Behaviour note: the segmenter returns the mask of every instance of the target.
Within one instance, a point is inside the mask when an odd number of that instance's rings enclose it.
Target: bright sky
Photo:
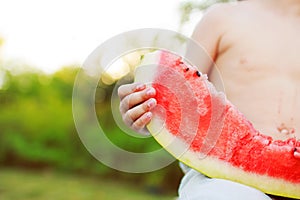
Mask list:
[[[139,28],[164,28],[176,31],[178,27],[180,17],[179,12],[179,6],[182,1],[168,0],[128,0],[124,1],[120,0],[41,0],[0,0],[0,37],[4,38],[5,42],[2,48],[2,56],[6,59],[19,59],[24,62],[37,67],[46,72],[53,72],[63,65],[66,65],[75,63],[82,64],[89,54],[99,45],[106,40],[113,36],[123,32]],[[187,28],[186,35],[190,35],[191,30]]]

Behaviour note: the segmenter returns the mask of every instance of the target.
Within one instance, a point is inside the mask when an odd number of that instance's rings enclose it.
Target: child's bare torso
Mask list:
[[[220,83],[219,78],[218,69],[222,77],[227,98],[240,109],[253,124],[255,128],[276,139],[285,139],[293,137],[300,138],[300,34],[300,14],[280,12],[282,10],[271,9],[267,9],[255,1],[243,2],[233,12],[229,13],[230,19],[226,29],[220,39],[218,45],[217,55],[215,60],[218,70],[212,69],[210,75],[210,79],[218,88]]]

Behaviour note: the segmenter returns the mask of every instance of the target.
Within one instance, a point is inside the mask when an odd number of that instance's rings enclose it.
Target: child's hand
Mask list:
[[[136,131],[144,134],[146,130],[145,127],[150,121],[152,118],[152,113],[149,111],[156,106],[156,100],[152,97],[154,97],[156,93],[155,89],[151,87],[144,84],[132,83],[134,84],[128,84],[120,86],[118,90],[118,94],[121,100],[120,105],[120,110],[123,120],[127,126],[131,127],[132,129]]]

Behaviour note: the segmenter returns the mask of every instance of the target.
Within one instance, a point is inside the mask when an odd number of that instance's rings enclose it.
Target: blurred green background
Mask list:
[[[51,75],[47,75],[33,70],[25,71],[19,70],[15,73],[0,67],[0,73],[4,78],[0,93],[0,125],[1,129],[0,140],[0,199],[35,199],[56,198],[65,199],[89,199],[93,197],[100,199],[118,199],[127,194],[129,199],[136,199],[147,198],[146,192],[151,196],[147,199],[154,199],[156,195],[169,195],[174,196],[181,174],[176,163],[159,171],[145,174],[130,174],[117,171],[105,166],[91,156],[81,142],[75,129],[72,114],[72,94],[73,84],[78,68],[70,66],[62,69]],[[156,148],[157,144],[153,141],[148,140],[140,142],[135,141],[122,132],[115,123],[111,114],[110,101],[111,89],[115,86],[102,84],[99,88],[103,96],[101,102],[96,103],[98,117],[104,120],[103,124],[109,129],[109,138],[120,146],[129,146],[131,150],[142,151],[147,149]]]
[[[64,66],[54,73],[46,74],[20,61],[3,59],[0,53],[0,199],[26,199],[61,199],[65,200],[72,199],[96,199],[113,200],[118,199],[129,200],[142,199],[146,200],[157,199],[174,199],[177,194],[177,190],[182,174],[176,162],[165,168],[155,172],[140,174],[131,174],[117,171],[104,165],[91,156],[79,139],[75,127],[72,114],[72,91],[75,78],[79,69],[79,65],[69,66]],[[114,81],[107,82],[101,80],[96,95],[97,99],[95,103],[98,117],[101,118],[104,127],[110,129],[109,138],[119,146],[140,152],[146,152],[150,149],[155,149],[160,146],[152,139],[136,140],[123,133],[116,124],[111,113],[111,94],[115,85]],[[200,11],[219,1],[187,1],[182,3],[178,12],[181,17],[179,24],[179,32],[188,20],[193,11]],[[5,43],[5,38],[1,38],[0,51]]]

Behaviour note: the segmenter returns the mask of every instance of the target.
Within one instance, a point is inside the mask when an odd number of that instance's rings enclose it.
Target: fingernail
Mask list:
[[[155,106],[156,102],[156,100],[154,99],[150,99],[147,104],[148,108],[153,108]]]
[[[146,113],[146,118],[150,119],[152,117],[152,113],[151,112],[147,112],[149,113]]]
[[[146,92],[146,93],[148,96],[152,96],[155,95],[155,90],[153,88],[149,88]]]
[[[138,84],[135,89],[137,91],[145,89],[146,85],[144,84]]]

